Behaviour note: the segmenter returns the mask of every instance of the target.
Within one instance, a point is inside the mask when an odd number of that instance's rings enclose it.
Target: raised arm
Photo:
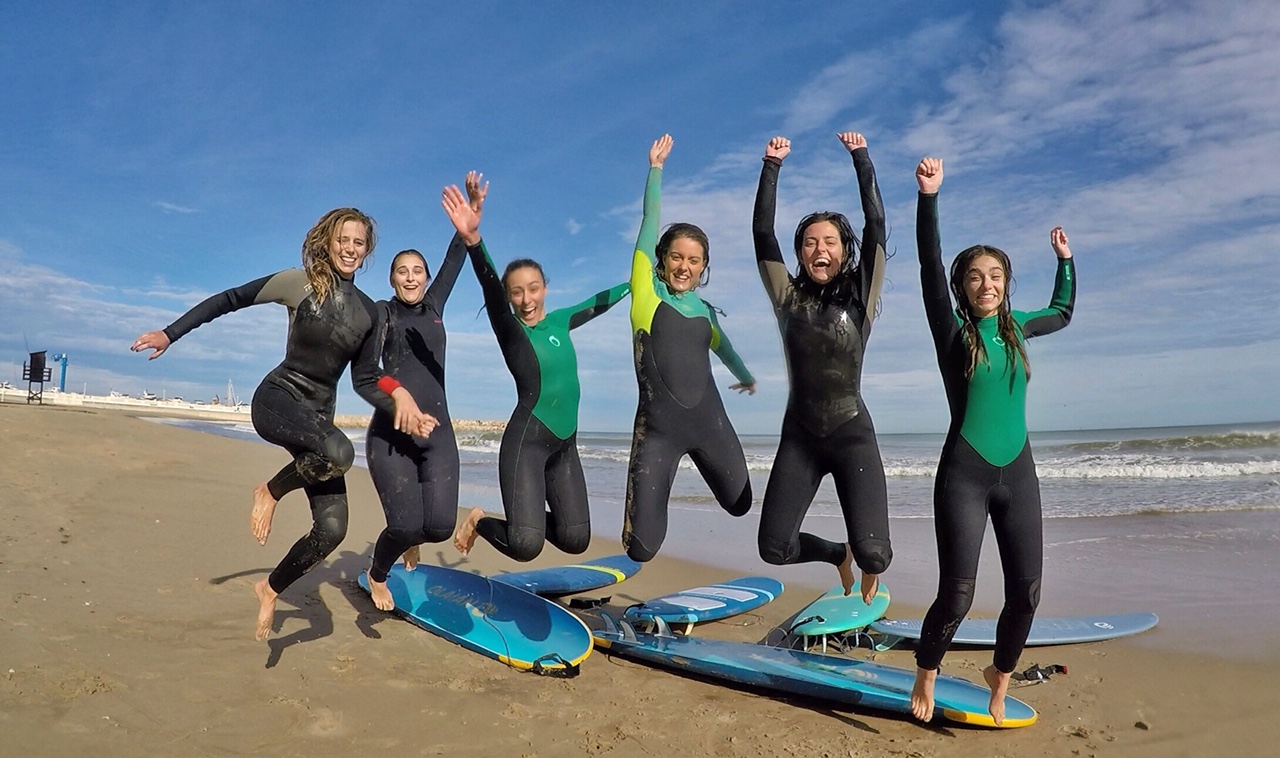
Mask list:
[[[868,336],[883,285],[886,259],[886,228],[883,204],[865,137],[857,132],[843,132],[837,136],[850,153],[858,180],[861,204],[864,216],[864,227],[861,240],[861,252],[859,285],[859,293],[866,310],[863,333]]]
[[[1028,314],[1023,326],[1024,337],[1029,338],[1051,333],[1064,328],[1070,321],[1073,313],[1076,290],[1076,280],[1074,263],[1066,235],[1061,227],[1055,227],[1051,232],[1050,241],[1058,260],[1058,264],[1053,295],[1047,308]]]
[[[463,263],[467,256],[467,244],[459,231],[451,241],[439,270],[428,291],[442,312],[454,285]],[[483,181],[483,174],[471,170],[467,175],[465,185],[469,208],[477,214],[477,228],[488,190],[488,183]]]
[[[790,150],[790,141],[784,137],[778,136],[771,139],[765,150],[753,215],[753,238],[759,272],[766,291],[775,307],[781,303],[790,284],[791,278],[776,237],[775,225],[777,184],[782,163]]]
[[[937,194],[943,180],[943,164],[941,159],[924,158],[917,167],[916,176],[919,188],[916,231],[922,290],[926,314],[935,343],[939,349],[949,343],[957,328],[946,272],[942,262],[940,236],[938,228]]]
[[[634,252],[630,282],[633,291],[653,290],[654,252],[657,243],[660,220],[660,201],[662,169],[673,145],[673,140],[670,135],[663,135],[651,145],[649,156],[649,169],[644,192],[642,221]]]
[[[630,292],[630,284],[625,282],[595,294],[590,298],[572,307],[568,322],[568,329],[575,329],[609,310]]]
[[[708,308],[708,314],[712,327],[712,339],[710,348],[738,380],[738,383],[731,385],[730,389],[754,395],[756,389],[756,381],[734,349],[728,337],[724,332],[720,325],[714,308]]]

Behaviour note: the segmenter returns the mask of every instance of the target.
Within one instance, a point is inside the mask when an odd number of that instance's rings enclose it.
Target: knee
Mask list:
[[[969,612],[974,597],[975,579],[952,579],[944,578],[939,582],[938,605],[939,609],[949,618],[962,618]]]
[[[872,539],[867,539],[855,543],[852,548],[856,563],[861,570],[869,574],[881,574],[886,571],[892,561],[892,550],[888,540]]]
[[[573,528],[566,530],[562,542],[564,544],[557,546],[564,552],[570,554],[577,555],[585,552],[589,546],[591,537],[589,524],[581,527]]]
[[[786,565],[792,563],[799,552],[798,546],[761,534],[758,539],[758,548],[760,556],[764,561],[772,565]]]
[[[398,546],[402,545],[406,547],[421,543],[421,530],[389,526],[386,530],[387,535],[394,545]]]
[[[345,538],[348,528],[348,521],[344,508],[342,513],[328,513],[316,516],[312,531],[317,547],[326,555],[334,551]]]
[[[321,443],[321,453],[329,462],[332,476],[338,476],[346,473],[354,465],[355,454],[354,446],[350,440],[342,431],[334,429]]]
[[[724,505],[724,510],[732,516],[739,517],[746,515],[750,510],[752,503],[752,495],[749,481],[735,501]]]
[[[1041,576],[1029,578],[1022,578],[1006,581],[1006,604],[1012,612],[1024,614],[1033,614],[1038,606],[1041,588]]]
[[[421,544],[445,542],[451,538],[455,526],[428,527],[420,531],[420,540]]]
[[[622,542],[627,555],[630,559],[639,563],[645,563],[651,561],[657,554],[660,544],[651,548],[647,546],[637,537],[632,533],[624,534]]]
[[[531,561],[540,554],[545,542],[545,535],[535,530],[509,529],[508,535],[509,539],[510,558],[522,562]]]

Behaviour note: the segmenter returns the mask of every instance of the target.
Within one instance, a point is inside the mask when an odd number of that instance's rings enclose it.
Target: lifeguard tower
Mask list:
[[[46,365],[46,351],[30,352],[28,362],[24,363],[22,379],[28,383],[28,392],[27,403],[29,404],[34,401],[39,404],[43,404],[44,383],[51,381],[52,369]]]

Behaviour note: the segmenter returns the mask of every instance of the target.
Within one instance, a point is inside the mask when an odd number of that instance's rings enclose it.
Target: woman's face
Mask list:
[[[506,286],[507,296],[516,316],[527,326],[535,326],[543,320],[545,313],[544,302],[546,294],[546,288],[543,276],[537,268],[526,266],[510,271],[506,277]]]
[[[409,305],[417,304],[423,297],[430,280],[423,262],[419,256],[412,254],[405,254],[397,257],[393,263],[390,279],[391,284],[398,299],[402,302]]]
[[[804,230],[800,255],[802,265],[811,280],[818,284],[826,284],[833,280],[840,270],[843,263],[844,250],[839,230],[835,224],[829,221],[823,220],[811,224]]]
[[[694,239],[686,237],[673,239],[663,258],[663,267],[662,278],[671,290],[678,293],[683,293],[691,291],[698,286],[703,272],[707,266],[707,258],[701,243]]]
[[[343,223],[329,243],[329,255],[331,264],[338,273],[345,278],[352,278],[368,253],[368,230],[361,221],[349,220]]]
[[[1007,278],[1005,269],[998,259],[990,255],[980,255],[970,262],[964,276],[964,289],[971,311],[979,318],[985,318],[997,313],[1005,298]]]

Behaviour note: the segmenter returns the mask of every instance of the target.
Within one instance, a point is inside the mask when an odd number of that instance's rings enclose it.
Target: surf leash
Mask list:
[[[1049,680],[1052,675],[1059,674],[1067,675],[1068,671],[1065,665],[1055,664],[1051,664],[1042,667],[1037,664],[1034,664],[1023,672],[1014,672],[1010,675],[1012,679],[1029,683],[1036,683]]]
[[[558,678],[576,678],[580,672],[580,664],[571,664],[557,653],[550,653],[539,658],[533,662],[532,670],[536,675]],[[559,664],[553,668],[545,664]]]

